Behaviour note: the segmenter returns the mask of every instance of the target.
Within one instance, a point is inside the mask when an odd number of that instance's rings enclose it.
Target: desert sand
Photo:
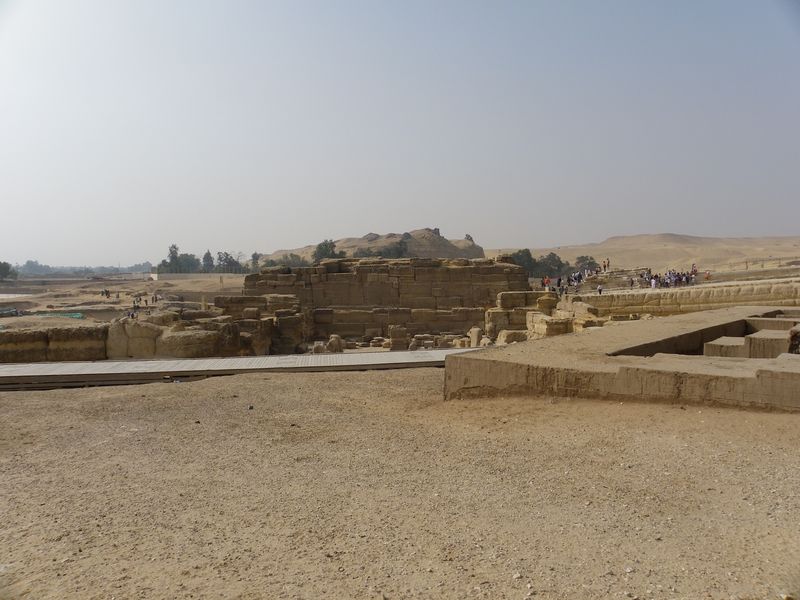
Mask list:
[[[703,237],[665,233],[667,234],[648,234],[612,237],[602,242],[577,245],[568,245],[546,248],[531,248],[532,255],[539,256],[554,252],[564,260],[574,263],[577,257],[583,255],[593,256],[598,263],[607,258],[611,259],[612,268],[626,268],[649,267],[655,272],[663,272],[669,269],[685,270],[695,263],[701,270],[726,271],[771,268],[782,266],[800,265],[800,237],[765,237],[731,238]],[[487,256],[492,257],[500,253],[517,249],[486,250]]]
[[[511,398],[443,402],[441,369],[408,371],[235,376],[188,383],[0,394],[0,598],[609,598],[769,598],[798,584],[800,525],[800,415],[691,406]]]

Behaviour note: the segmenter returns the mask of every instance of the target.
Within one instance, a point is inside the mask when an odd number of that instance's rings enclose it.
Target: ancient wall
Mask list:
[[[362,260],[344,259],[324,261],[320,266],[295,268],[282,267],[266,268],[261,273],[245,276],[244,291],[245,295],[288,294],[297,296],[301,310],[332,307],[384,307],[437,310],[448,310],[461,307],[489,307],[494,305],[498,292],[529,289],[528,280],[524,269],[516,265],[488,260],[444,259],[423,259],[414,258],[393,260]]]
[[[276,317],[234,320],[229,316],[220,316],[213,312],[185,311],[182,318],[178,313],[165,311],[133,319],[126,317],[98,326],[39,328],[0,331],[0,363],[59,361],[95,361],[108,359],[189,358],[269,354],[272,346],[280,353],[294,353],[300,349],[304,320],[301,315],[292,315],[285,318]],[[197,318],[186,319],[187,314]]]
[[[606,292],[601,295],[579,296],[570,297],[574,301],[583,301],[597,308],[601,316],[632,313],[647,313],[661,316],[744,305],[800,306],[800,278],[782,281],[744,283],[727,285],[700,285],[688,287],[650,290],[636,290],[616,293]]]
[[[389,336],[389,326],[403,326],[410,335],[427,333],[432,334],[452,333],[463,334],[476,326],[483,326],[484,311],[481,307],[474,308],[462,307],[444,310],[400,308],[385,308],[366,309],[319,308],[313,310],[313,337],[324,338],[334,334],[347,338],[380,337]]]
[[[12,363],[58,361],[85,361],[104,360],[106,356],[106,340],[109,325],[96,326],[62,327],[0,331],[0,362]]]

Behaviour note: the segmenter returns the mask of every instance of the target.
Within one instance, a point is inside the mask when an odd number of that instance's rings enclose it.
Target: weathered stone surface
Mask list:
[[[747,319],[768,316],[782,312],[776,307],[737,307],[601,328],[588,333],[550,337],[531,343],[509,345],[486,352],[456,354],[446,359],[445,398],[488,397],[502,395],[543,395],[683,403],[695,403],[765,407],[800,411],[800,355],[784,353],[773,359],[697,356],[697,350],[722,336],[735,337],[744,333]]]
[[[344,343],[342,339],[339,335],[334,334],[330,336],[325,348],[328,352],[336,353],[340,353],[344,351]]]
[[[528,312],[527,329],[529,333],[529,337],[546,337],[556,335],[560,335],[572,332],[572,319],[564,318],[560,319],[551,317],[545,314],[536,312]]]
[[[470,347],[474,348],[479,347],[481,339],[483,338],[483,331],[478,327],[473,327],[468,330],[468,335],[470,342]]]
[[[496,342],[497,345],[504,345],[516,342],[528,341],[528,330],[502,330],[498,335]]]
[[[647,313],[660,316],[744,305],[800,306],[800,278],[787,280],[706,285],[661,289],[646,289],[620,292],[606,291],[602,295],[580,296],[572,296],[571,302],[585,302],[597,308],[601,316],[618,314]]]
[[[65,327],[48,329],[47,333],[48,337],[47,356],[46,361],[93,361],[106,359],[106,339],[108,331],[108,324],[99,326]]]
[[[32,362],[47,361],[47,334],[45,330],[32,329],[30,330],[12,330],[0,332],[0,362]]]
[[[219,355],[220,336],[218,332],[199,330],[187,330],[180,332],[167,331],[155,340],[155,354],[160,357],[195,358]]]

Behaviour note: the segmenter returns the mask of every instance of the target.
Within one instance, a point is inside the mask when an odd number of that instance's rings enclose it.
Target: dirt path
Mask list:
[[[0,393],[0,598],[574,598],[770,598],[788,576],[798,578],[800,531],[800,415],[675,406],[509,399],[442,403],[442,369],[354,373],[249,375],[187,383],[43,392]]]

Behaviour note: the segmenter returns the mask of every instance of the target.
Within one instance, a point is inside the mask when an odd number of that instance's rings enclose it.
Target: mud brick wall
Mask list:
[[[507,263],[497,263],[490,260],[440,259],[357,260],[342,259],[325,261],[320,266],[295,268],[279,267],[265,269],[260,273],[245,277],[244,294],[254,296],[269,294],[291,294],[298,298],[302,310],[330,307],[386,307],[437,310],[447,310],[463,307],[481,307],[485,309],[495,304],[498,293],[508,291],[523,291],[529,289],[527,275],[521,267]]]

